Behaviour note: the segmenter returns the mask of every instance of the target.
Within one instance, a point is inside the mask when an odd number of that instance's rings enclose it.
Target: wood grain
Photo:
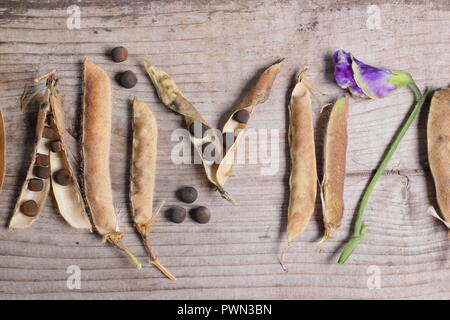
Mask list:
[[[335,264],[340,247],[350,234],[353,213],[368,178],[413,101],[412,93],[403,89],[380,101],[350,100],[349,137],[345,191],[345,214],[342,226],[334,238],[321,245],[315,243],[323,231],[319,202],[311,223],[286,256],[289,273],[283,272],[277,261],[277,255],[283,244],[288,195],[289,162],[286,136],[287,104],[295,73],[308,65],[310,81],[328,95],[320,98],[324,104],[344,94],[333,81],[330,57],[334,50],[344,48],[365,62],[410,72],[420,86],[447,87],[450,83],[450,6],[447,0],[421,1],[343,1],[338,5],[328,1],[263,0],[251,1],[106,1],[77,1],[81,9],[81,29],[69,30],[66,26],[68,1],[7,1],[0,2],[0,101],[7,133],[7,167],[3,191],[0,195],[0,298],[140,299],[290,299],[294,298],[361,299],[399,298],[450,299],[450,256],[446,230],[438,221],[426,214],[426,208],[437,200],[426,160],[426,107],[406,135],[373,193],[365,213],[369,231],[367,238],[343,267]],[[110,246],[101,244],[98,236],[69,228],[57,214],[55,205],[49,198],[42,215],[29,230],[8,232],[6,227],[26,172],[32,148],[36,108],[20,111],[19,101],[24,85],[38,75],[57,68],[68,130],[74,155],[79,149],[81,98],[81,61],[86,55],[114,77],[117,72],[129,69],[137,73],[139,82],[134,89],[123,89],[113,81],[113,122],[111,168],[115,205],[126,234],[125,243],[144,263],[145,253],[129,219],[128,177],[131,148],[131,100],[135,95],[149,105],[158,120],[159,143],[155,200],[177,205],[173,192],[181,185],[195,185],[200,195],[195,205],[209,206],[215,214],[208,225],[199,225],[188,219],[181,225],[170,223],[162,214],[152,233],[153,246],[162,263],[178,277],[177,281],[169,281],[148,264],[140,271],[134,269],[122,254]],[[222,125],[238,98],[260,71],[281,57],[287,58],[267,102],[259,106],[251,120],[249,128],[278,130],[273,159],[278,162],[277,174],[261,176],[262,163],[237,165],[226,186],[241,204],[233,207],[219,197],[205,178],[201,166],[172,164],[170,153],[176,142],[171,140],[171,133],[183,123],[180,118],[163,107],[139,63],[141,57],[166,70],[211,125]],[[318,156],[320,160],[326,117],[320,115],[320,105],[316,102],[314,108]],[[117,45],[126,46],[131,54],[127,62],[118,64],[111,62],[104,52]],[[378,5],[381,11],[381,29],[369,30],[366,26],[368,5]],[[69,290],[66,285],[69,265],[81,267],[81,290]],[[379,266],[382,288],[368,290],[368,266]]]

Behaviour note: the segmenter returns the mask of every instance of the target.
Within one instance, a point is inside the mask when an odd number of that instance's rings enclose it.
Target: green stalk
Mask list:
[[[423,96],[413,80],[408,86],[409,86],[416,96],[416,102],[409,115],[402,125],[397,135],[395,136],[388,149],[366,188],[365,189],[361,199],[359,205],[356,215],[354,230],[353,234],[351,238],[344,247],[344,248],[338,260],[337,264],[344,264],[359,244],[363,239],[367,232],[367,225],[362,220],[364,210],[368,202],[370,196],[377,182],[397,148],[402,139],[422,107],[427,97],[431,90],[431,87],[427,87]]]

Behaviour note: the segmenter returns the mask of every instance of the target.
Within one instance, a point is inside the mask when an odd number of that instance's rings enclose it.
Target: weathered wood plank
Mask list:
[[[286,135],[287,99],[295,73],[305,66],[309,67],[309,80],[329,95],[319,98],[325,102],[344,94],[333,82],[330,55],[338,47],[349,50],[366,62],[410,72],[420,85],[449,86],[450,6],[446,0],[424,1],[343,1],[338,5],[324,1],[190,1],[107,1],[81,1],[81,29],[69,30],[66,26],[68,1],[1,1],[0,6],[0,105],[4,115],[8,139],[8,163],[3,191],[0,195],[0,298],[151,299],[330,298],[393,298],[450,299],[450,281],[448,240],[444,227],[426,213],[427,206],[435,202],[434,189],[426,162],[426,108],[407,134],[376,188],[366,210],[369,234],[345,266],[336,266],[337,253],[351,230],[352,217],[359,197],[371,173],[413,100],[412,94],[404,89],[381,101],[351,100],[347,173],[345,195],[345,219],[335,238],[321,245],[315,243],[322,231],[320,208],[316,212],[310,225],[286,256],[289,273],[282,272],[276,257],[283,245],[286,219],[288,165]],[[158,177],[155,198],[175,205],[174,191],[181,185],[195,185],[201,194],[196,204],[209,206],[215,212],[211,223],[199,226],[189,219],[179,226],[161,217],[152,234],[152,241],[161,260],[179,279],[175,282],[163,279],[158,271],[147,265],[144,270],[136,271],[120,253],[101,242],[96,235],[70,229],[56,213],[54,204],[49,200],[41,217],[29,230],[8,232],[6,226],[27,167],[33,136],[29,128],[35,121],[36,110],[20,111],[18,102],[24,85],[37,75],[56,67],[59,73],[68,130],[73,137],[78,138],[81,94],[81,61],[85,55],[98,63],[113,77],[122,70],[131,69],[138,75],[139,84],[131,90],[122,89],[113,80],[114,124],[111,161],[114,195],[129,248],[145,261],[145,252],[131,226],[127,188],[130,132],[130,101],[135,95],[150,105],[159,123]],[[261,138],[262,143],[278,136],[271,159],[278,169],[274,175],[263,176],[260,169],[270,164],[237,165],[228,184],[229,191],[241,202],[236,208],[220,199],[206,180],[200,167],[173,164],[169,157],[176,142],[169,137],[182,123],[178,116],[167,111],[159,102],[139,63],[143,56],[171,74],[185,94],[211,124],[221,126],[233,104],[259,71],[281,56],[287,59],[266,103],[258,106],[250,125],[254,130],[277,129],[279,134]],[[129,48],[130,60],[120,64],[112,63],[104,53],[117,44]],[[66,268],[74,264],[81,268],[81,290],[68,290]],[[378,5],[381,11],[381,29],[369,30],[366,26],[368,5]],[[378,266],[381,278],[381,290],[368,290],[368,266]],[[320,105],[316,102],[314,110],[319,151],[325,123],[319,113]],[[79,146],[72,143],[74,154]]]

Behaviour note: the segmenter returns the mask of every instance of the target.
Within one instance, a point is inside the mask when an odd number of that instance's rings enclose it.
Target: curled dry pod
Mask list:
[[[33,221],[38,217],[40,213],[51,186],[57,205],[59,212],[69,225],[75,228],[82,228],[91,229],[91,225],[88,217],[85,211],[84,205],[78,185],[75,179],[72,179],[70,184],[66,186],[62,186],[54,182],[52,177],[40,180],[34,174],[34,168],[37,155],[41,157],[50,157],[50,171],[55,172],[61,169],[66,169],[73,177],[73,171],[69,164],[65,148],[65,142],[64,135],[65,131],[63,111],[61,105],[59,93],[56,88],[58,81],[55,75],[55,71],[52,71],[36,79],[38,80],[47,79],[46,89],[44,94],[39,103],[39,107],[38,118],[36,128],[37,141],[30,168],[23,186],[21,194],[17,202],[15,211],[9,227],[12,228],[24,228],[30,226]],[[56,154],[49,152],[49,144],[51,141],[45,137],[44,130],[50,131],[61,140],[63,150]],[[34,200],[37,206],[36,214],[31,216],[23,214],[20,210],[21,204],[29,200]],[[37,192],[29,189],[29,181],[35,178],[34,182],[42,181],[43,188],[37,188]],[[50,123],[48,120],[49,113],[54,120]]]
[[[3,115],[1,111],[0,112],[0,192],[2,189],[4,179],[6,162],[6,135],[5,131]]]
[[[349,102],[347,96],[336,101],[331,111],[327,127],[324,152],[324,173],[323,180],[321,184],[321,198],[323,210],[323,217],[325,232],[321,242],[326,240],[331,237],[337,228],[341,225],[344,209],[344,203],[343,199],[345,172],[346,166],[346,154],[348,137],[347,132],[348,112]]]
[[[437,90],[434,94],[431,103],[428,117],[427,130],[428,154],[428,159],[430,167],[435,184],[437,201],[439,206],[440,212],[447,224],[450,223],[450,88]],[[450,231],[449,236],[450,239]]]
[[[156,119],[148,106],[144,103],[135,98],[133,102],[133,144],[132,154],[130,195],[134,224],[143,241],[146,250],[149,256],[151,263],[155,266],[168,278],[172,280],[177,280],[158,260],[151,247],[148,237],[155,222],[158,212],[153,215],[153,195],[155,183],[156,162],[157,154],[157,124]]]
[[[301,234],[307,226],[314,211],[317,188],[317,176],[313,121],[312,115],[311,96],[307,86],[304,71],[298,77],[297,82],[292,93],[289,105],[289,137],[291,164],[290,187],[290,197],[288,211],[287,238],[288,245],[283,251],[280,258],[280,262],[283,267],[283,262],[284,254],[294,238]]]
[[[223,135],[233,133],[236,138],[234,142],[224,156],[217,169],[217,182],[223,187],[231,173],[239,143],[242,136],[247,125],[249,118],[253,113],[256,105],[265,102],[268,98],[274,81],[279,72],[284,59],[280,59],[270,66],[261,74],[256,83],[245,95],[235,107],[233,113],[225,124],[222,130]]]
[[[141,61],[152,82],[156,89],[158,96],[165,106],[177,113],[184,116],[187,128],[191,128],[194,122],[200,123],[207,129],[203,137],[194,136],[191,132],[190,137],[191,142],[197,153],[202,159],[202,163],[204,167],[208,180],[215,185],[222,197],[234,204],[236,203],[229,193],[223,187],[217,180],[216,173],[217,167],[213,161],[209,161],[203,157],[203,153],[202,146],[207,143],[213,143],[215,149],[217,153],[221,153],[222,149],[221,141],[216,132],[202,117],[193,105],[186,99],[173,80],[168,74],[161,69],[152,65],[147,61],[143,59]],[[221,156],[217,154],[217,157]]]
[[[141,264],[128,249],[122,245],[123,234],[119,229],[118,218],[114,210],[109,167],[110,144],[111,136],[111,116],[112,108],[110,79],[104,70],[87,59],[84,60],[84,86],[83,109],[83,135],[82,142],[83,160],[84,190],[86,201],[89,207],[94,224],[98,233],[103,236],[103,240],[109,242],[127,254],[131,261],[139,268],[141,268]]]

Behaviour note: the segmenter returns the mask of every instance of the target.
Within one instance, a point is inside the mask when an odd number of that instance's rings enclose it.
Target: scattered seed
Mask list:
[[[28,188],[29,190],[37,192],[38,191],[42,191],[44,186],[43,181],[40,179],[30,179],[28,183]]]
[[[38,166],[42,166],[47,167],[49,166],[49,156],[45,154],[37,153],[36,156],[35,164]]]
[[[189,187],[184,187],[180,189],[176,192],[176,194],[179,200],[186,203],[192,203],[196,200],[198,196],[198,192],[197,191],[194,187],[191,187],[187,186]]]
[[[127,60],[128,58],[128,52],[126,48],[124,47],[117,47],[111,50],[111,57],[114,62],[122,62]]]
[[[38,177],[42,179],[46,179],[50,177],[50,169],[47,167],[39,166],[35,166],[34,169],[34,174]]]
[[[119,79],[119,83],[122,87],[127,88],[133,88],[137,83],[137,78],[133,71],[128,70],[120,74]]]
[[[50,142],[50,148],[52,152],[56,153],[62,151],[62,144],[60,140],[58,140]]]
[[[169,209],[169,216],[171,221],[175,223],[182,223],[185,219],[187,214],[186,209],[180,206],[174,206]]]
[[[35,201],[33,200],[29,200],[24,202],[23,202],[20,207],[21,212],[26,215],[30,217],[35,217],[38,212],[38,207]]]
[[[245,109],[242,109],[233,114],[233,119],[236,121],[240,123],[247,123],[250,117],[250,113]]]
[[[201,224],[205,224],[209,222],[211,217],[211,213],[209,209],[203,206],[199,206],[201,207],[194,208],[191,210],[192,218],[197,222]]]

